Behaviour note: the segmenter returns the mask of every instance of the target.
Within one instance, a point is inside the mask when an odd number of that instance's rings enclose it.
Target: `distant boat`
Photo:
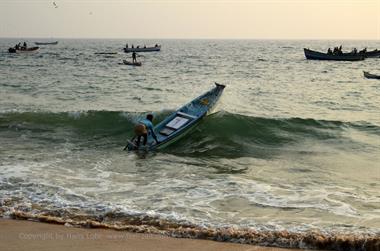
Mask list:
[[[364,71],[363,70],[364,77],[370,79],[380,79],[380,75],[371,74],[371,73]]]
[[[315,51],[305,48],[304,49],[305,56],[307,59],[314,60],[326,60],[345,61],[358,61],[366,59],[364,53],[352,53],[332,54],[324,53],[316,51]]]
[[[128,53],[133,52],[149,52],[160,51],[161,47],[161,45],[155,45],[157,46],[149,47],[126,47],[124,48],[124,52]]]
[[[126,65],[138,66],[142,66],[142,63],[140,62],[132,62],[125,60],[123,60],[123,64]]]
[[[37,51],[40,48],[38,47],[33,47],[21,49],[22,48],[18,49],[17,49],[13,47],[12,47],[8,49],[8,52],[11,53],[28,53]]]
[[[37,45],[57,45],[58,43],[58,41],[53,41],[55,42],[33,42]]]
[[[368,58],[379,58],[380,56],[380,50],[376,49],[372,51],[366,51],[365,53],[365,57]]]

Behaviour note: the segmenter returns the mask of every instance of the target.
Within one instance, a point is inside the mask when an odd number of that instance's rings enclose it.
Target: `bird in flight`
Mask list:
[[[58,8],[58,6],[54,1],[53,3],[54,7],[57,8]]]

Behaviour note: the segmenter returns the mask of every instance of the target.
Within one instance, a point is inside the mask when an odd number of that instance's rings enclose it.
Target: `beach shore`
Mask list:
[[[135,251],[144,250],[158,251],[165,250],[190,250],[225,251],[229,250],[246,251],[295,251],[295,249],[286,249],[239,244],[218,242],[214,241],[165,237],[161,235],[131,233],[124,231],[119,231],[108,229],[93,229],[70,227],[55,224],[51,224],[22,220],[0,219],[0,250],[37,250],[42,251],[46,250],[53,251],[80,250],[84,251],[91,250],[131,250]]]

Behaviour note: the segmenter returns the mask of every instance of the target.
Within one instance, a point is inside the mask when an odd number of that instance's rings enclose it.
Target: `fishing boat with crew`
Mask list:
[[[11,53],[26,53],[35,52],[40,48],[38,47],[21,48],[18,48],[12,47],[8,49],[8,52]]]
[[[330,52],[332,53],[327,52],[327,53],[320,52],[308,49],[309,48],[304,48],[304,52],[306,59],[313,60],[323,60],[344,61],[360,61],[365,59],[366,58],[365,53],[361,52],[354,52],[345,53],[341,52],[337,53]]]
[[[160,51],[161,49],[161,45],[157,44],[153,46],[149,47],[148,47],[144,45],[143,47],[137,46],[132,45],[132,47],[129,47],[127,43],[125,49],[124,47],[124,51],[125,53],[138,52],[153,52]]]
[[[371,51],[366,51],[365,49],[365,57],[368,58],[380,58],[380,50],[376,49]]]
[[[136,138],[129,141],[124,150],[135,151],[149,151],[157,149],[161,149],[173,143],[190,131],[190,129],[196,126],[201,120],[204,117],[211,112],[222,95],[225,85],[215,83],[215,87],[196,98],[187,104],[186,104],[171,114],[153,128],[158,140],[157,143],[152,136],[148,134],[147,145],[140,145],[136,142]]]

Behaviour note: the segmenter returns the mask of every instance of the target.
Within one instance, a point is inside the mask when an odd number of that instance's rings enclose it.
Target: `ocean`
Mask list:
[[[34,54],[9,54],[7,49],[22,40],[2,38],[0,44],[0,216],[54,222],[70,225],[101,227],[174,236],[256,244],[266,246],[343,250],[380,250],[380,81],[365,79],[362,72],[379,73],[380,59],[371,58],[357,62],[312,61],[304,59],[303,48],[327,51],[328,47],[343,45],[343,50],[380,48],[379,41],[239,40],[150,40],[60,39],[58,45],[43,46]],[[164,149],[143,154],[123,151],[127,139],[132,138],[134,124],[149,113],[155,114],[155,124],[180,107],[213,87],[215,82],[225,84],[226,88],[216,109],[182,139]],[[162,44],[161,52],[139,53],[140,67],[120,65],[123,59],[131,60],[131,55],[121,52],[126,43],[136,45]],[[30,45],[39,39],[27,39]],[[117,54],[96,54],[101,52],[112,52]]]

